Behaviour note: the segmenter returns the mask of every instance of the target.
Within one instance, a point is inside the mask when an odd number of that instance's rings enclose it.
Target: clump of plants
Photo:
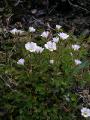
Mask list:
[[[83,93],[83,89],[86,83],[89,83],[90,78],[89,67],[89,61],[87,57],[88,53],[88,47],[86,43],[88,39],[84,37],[77,38],[71,33],[65,33],[61,25],[56,25],[56,27],[52,28],[49,26],[48,30],[38,30],[32,27],[29,27],[28,33],[23,30],[19,30],[15,28],[9,31],[12,35],[13,38],[8,40],[4,45],[6,52],[7,56],[5,64],[0,64],[0,90],[1,94],[0,103],[0,116],[2,119],[6,118],[10,120],[66,120],[90,120],[90,114],[89,93],[87,89],[86,94],[79,94],[77,84],[78,82],[79,88]],[[81,101],[81,96],[83,101]]]

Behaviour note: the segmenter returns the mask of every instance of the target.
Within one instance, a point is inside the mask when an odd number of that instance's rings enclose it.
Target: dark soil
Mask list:
[[[81,3],[80,0],[76,0],[79,2],[71,2],[74,4],[69,3],[67,0],[63,0],[59,1],[57,0],[54,2],[52,2],[52,0],[49,1],[50,3],[51,4],[45,3],[45,1],[41,3],[37,3],[37,1],[36,2],[32,2],[32,7],[30,7],[29,2],[26,2],[22,4],[15,6],[12,5],[12,3],[11,1],[12,13],[7,12],[9,11],[5,11],[2,9],[0,9],[1,16],[0,17],[0,26],[3,27],[8,28],[6,29],[11,29],[15,27],[20,28],[24,28],[22,29],[28,30],[28,27],[31,26],[38,27],[42,26],[46,28],[47,30],[47,23],[49,23],[51,27],[53,27],[57,24],[60,24],[65,30],[73,33],[77,36],[83,34],[88,36],[90,32],[90,10],[89,12],[90,6],[90,1],[87,0],[86,2],[83,0]],[[4,5],[2,4],[0,5],[2,5],[1,7]],[[76,5],[78,6],[75,6]]]

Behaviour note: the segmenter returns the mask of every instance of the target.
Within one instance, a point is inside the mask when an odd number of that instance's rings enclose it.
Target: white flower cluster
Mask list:
[[[90,109],[85,107],[84,106],[81,110],[81,115],[86,118],[89,117],[90,117]]]
[[[16,34],[20,34],[20,36],[23,32],[24,34],[24,31],[16,29],[15,27],[14,29],[10,30],[10,33],[14,35]]]
[[[57,44],[59,42],[60,38],[63,40],[64,40],[68,39],[69,35],[63,32],[60,32],[58,31],[58,36],[57,37],[53,37],[52,40],[48,41],[44,46],[45,47],[41,47],[36,44],[37,43],[31,42],[27,42],[25,45],[26,50],[30,51],[31,52],[42,53],[45,48],[52,52],[53,51],[57,49],[56,43]],[[42,34],[40,36],[46,39],[48,39],[50,34],[50,32],[49,31],[46,31],[42,32]],[[25,31],[18,30],[15,28],[9,32],[13,33],[11,34],[19,34],[17,33],[21,34]],[[80,49],[80,45],[74,44],[71,46],[74,51],[76,51]],[[37,30],[33,27],[29,27],[29,32],[33,33],[34,32]],[[75,59],[74,61],[76,65],[78,65],[82,63],[79,59]],[[18,64],[24,64],[24,59],[21,58],[17,63]],[[59,30],[60,30],[62,26],[58,25],[56,25],[56,30]],[[71,54],[70,52],[71,56],[73,56],[72,52]],[[51,62],[49,63],[53,63],[55,62]]]
[[[75,52],[76,51],[80,49],[80,45],[74,44],[73,46],[72,44],[72,48]],[[74,60],[76,65],[78,65],[82,63],[79,59],[76,59]]]
[[[25,44],[26,51],[27,50],[31,52],[42,53],[44,49],[44,48],[41,47],[36,44],[37,43],[31,42],[29,42]]]
[[[15,28],[11,30],[10,29],[10,33],[14,35],[19,34],[21,35],[25,32],[23,30],[19,30]],[[29,32],[33,33],[34,32],[37,30],[33,27],[29,27]]]

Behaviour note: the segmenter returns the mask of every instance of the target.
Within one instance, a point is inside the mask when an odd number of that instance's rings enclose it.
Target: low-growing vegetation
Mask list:
[[[29,31],[19,30],[15,28],[9,31],[10,36],[8,40],[4,40],[1,44],[2,51],[0,53],[0,116],[1,120],[58,120],[90,120],[90,95],[89,91],[90,83],[90,65],[89,50],[90,38],[83,36],[78,37],[74,36],[71,32],[69,33],[64,32],[63,27],[57,24],[56,27],[52,28],[49,25],[47,30],[41,28],[35,29],[37,28],[29,27]]]

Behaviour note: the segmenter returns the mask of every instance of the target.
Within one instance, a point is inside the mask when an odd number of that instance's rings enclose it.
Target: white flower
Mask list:
[[[61,38],[62,39],[64,40],[68,38],[70,36],[65,33],[62,32],[58,34]]]
[[[54,37],[52,41],[56,43],[58,43],[59,39],[58,37]]]
[[[36,31],[37,30],[33,27],[29,27],[29,32],[33,32],[32,33]]]
[[[10,29],[10,33],[14,34],[15,35],[16,34],[18,30],[15,28],[11,30]]]
[[[24,65],[25,60],[21,58],[21,59],[18,60],[17,64],[22,65]]]
[[[53,64],[54,62],[54,60],[50,60],[50,64]]]
[[[81,46],[74,44],[76,45],[72,45],[72,47],[74,50],[78,50],[80,47]]]
[[[49,31],[44,31],[41,35],[42,37],[47,38],[49,35]]]
[[[16,29],[15,27],[14,29],[10,30],[10,33],[14,34],[12,35],[18,34],[22,34],[24,31]]]
[[[56,50],[56,43],[51,41],[49,41],[45,44],[45,48],[51,51]]]
[[[75,60],[75,64],[78,65],[82,63],[80,60],[76,59]]]
[[[38,53],[42,53],[44,49],[45,48],[43,48],[39,46],[37,46],[36,51]]]
[[[69,95],[65,95],[66,102],[67,100],[69,103],[70,99]]]
[[[56,25],[56,29],[58,30],[63,26],[58,25]]]
[[[70,55],[73,56],[73,54],[74,53],[70,52]]]
[[[89,109],[85,107],[84,106],[81,110],[81,115],[86,118],[89,117],[90,117],[90,109]]]
[[[25,44],[26,51],[27,50],[29,50],[31,52],[35,52],[37,48],[37,44],[33,42],[29,42]]]

